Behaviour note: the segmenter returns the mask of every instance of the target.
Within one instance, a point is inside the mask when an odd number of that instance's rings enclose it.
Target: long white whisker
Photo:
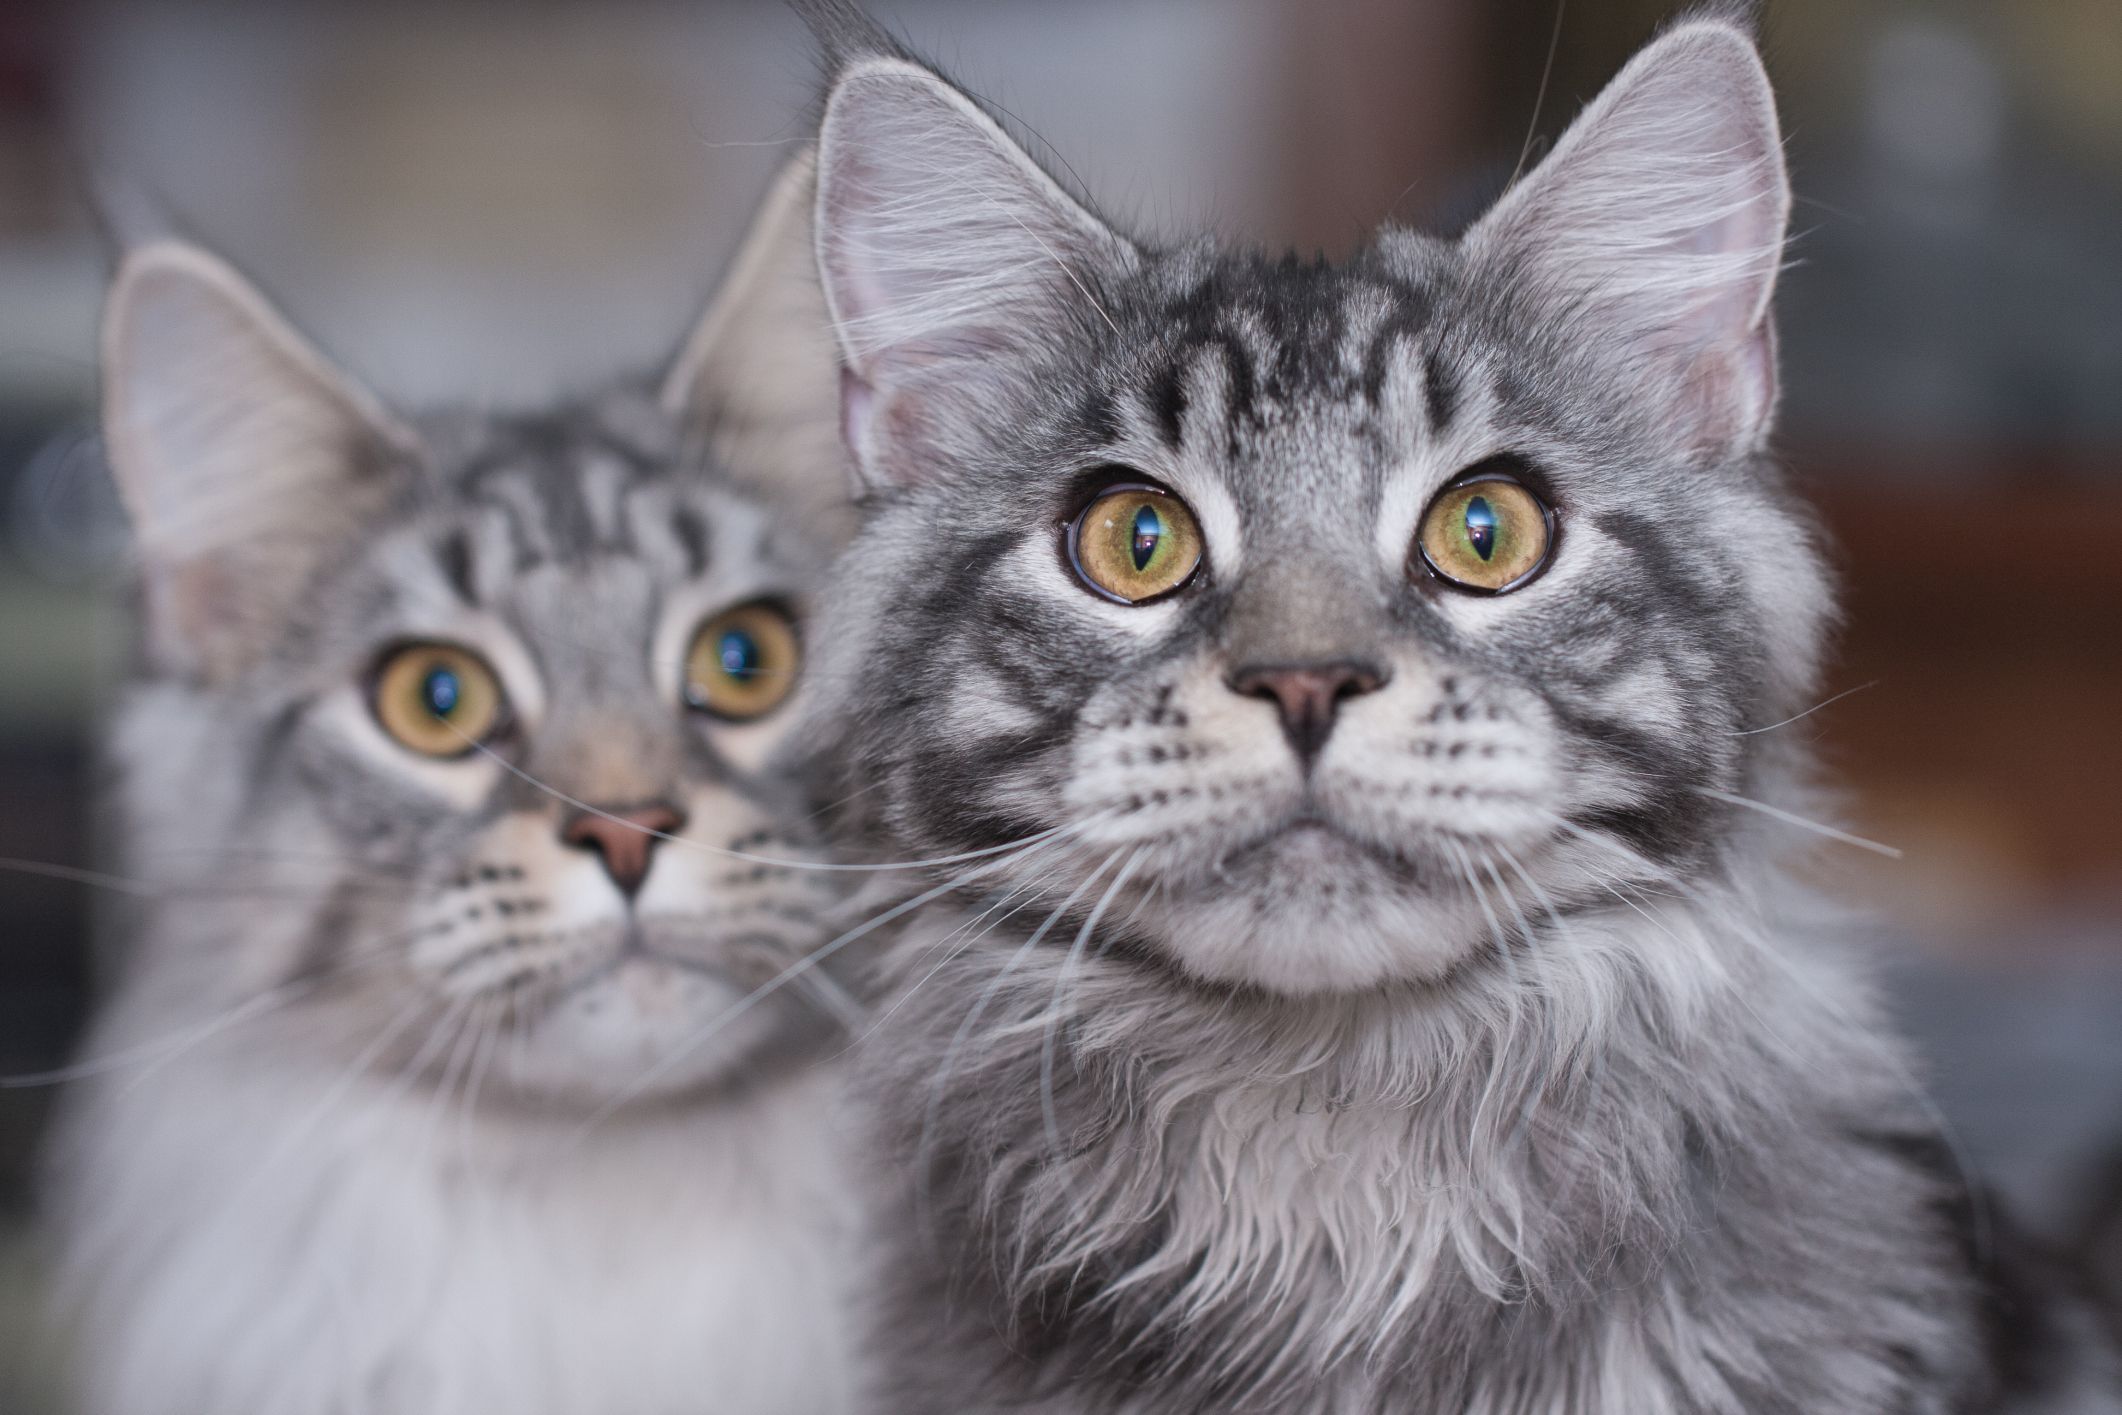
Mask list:
[[[982,991],[959,1025],[931,1082],[921,1132],[915,1149],[914,1172],[917,1189],[917,1210],[926,1213],[930,1171],[927,1158],[929,1146],[940,1111],[944,1087],[954,1071],[957,1056],[976,1025],[1013,972],[1028,958],[1056,923],[1083,897],[1118,856],[1118,851],[1106,857],[1056,905],[1032,934],[1016,949]]]
[[[1515,185],[1523,172],[1533,149],[1546,94],[1549,88],[1567,9],[1567,0],[1558,0],[1555,17],[1545,62],[1526,136],[1516,163],[1505,186],[1506,190]]]
[[[1760,727],[1730,731],[1725,735],[1736,736],[1758,735],[1790,725],[1825,709],[1846,698],[1879,685],[1882,679],[1874,679],[1838,693],[1794,715],[1777,722]]]
[[[1053,875],[1054,869],[1045,869],[1033,879],[1012,887],[995,902],[961,927],[939,941],[934,950],[941,958],[870,1021],[870,1025],[851,1041],[846,1051],[851,1051],[870,1039],[933,978],[1008,919],[1024,908]],[[1020,896],[1028,897],[1003,913],[1004,906]],[[1047,847],[1042,846],[1025,852],[1029,855]]]
[[[961,888],[973,879],[1013,861],[1016,856],[1005,856],[987,861],[897,905],[802,956],[705,1025],[596,1110],[577,1131],[571,1143],[580,1143],[594,1128],[638,1096],[728,1026],[809,968],[815,967],[850,944],[939,897]],[[1061,830],[1079,829],[1083,826],[1064,826],[1034,839],[1045,839]]]
[[[321,968],[296,977],[238,1003],[206,1021],[167,1035],[46,1071],[0,1076],[0,1091],[70,1083],[137,1066],[148,1068],[127,1087],[128,1091],[193,1050],[234,1027],[297,1002],[348,977],[358,969],[375,965],[381,955],[412,937],[418,930],[408,930],[365,942]]]
[[[1897,860],[1904,858],[1901,850],[1798,815],[1778,807],[1714,788],[1697,787],[1698,793],[1726,803],[1750,809],[1780,821],[1815,833],[1824,837]]]
[[[441,1076],[429,1101],[427,1119],[418,1148],[421,1159],[419,1167],[423,1172],[428,1169],[438,1135],[449,1110],[449,1099],[460,1078],[466,1074],[482,1034],[483,1002],[474,997],[466,1008],[455,1030],[455,1036]]]
[[[1137,848],[1123,863],[1079,930],[1057,974],[1042,1036],[1040,1076],[1040,1094],[1042,1114],[1050,1147],[1057,1156],[1062,1148],[1053,1090],[1058,1022],[1065,990],[1104,912],[1124,886],[1143,856],[1143,849]]]
[[[171,1037],[167,1036],[63,1067],[40,1072],[0,1076],[0,1089],[19,1089],[79,1081],[137,1065],[176,1057],[246,1020],[313,992],[329,980],[322,976],[309,976],[267,991],[229,1009],[205,1023]]]
[[[1507,933],[1475,876],[1469,857],[1458,841],[1447,835],[1438,837],[1452,855],[1456,867],[1469,890],[1474,896],[1496,942],[1499,955],[1509,979],[1505,1033],[1492,1044],[1488,1076],[1476,1105],[1472,1126],[1473,1133],[1477,1138],[1485,1124],[1489,1124],[1491,1105],[1501,1084],[1501,1072],[1507,1062],[1509,1049],[1514,1045],[1522,1003],[1516,967]]]

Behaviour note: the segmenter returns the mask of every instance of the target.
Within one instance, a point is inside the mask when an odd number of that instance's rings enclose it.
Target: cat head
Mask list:
[[[104,331],[106,442],[139,547],[143,665],[118,726],[133,852],[143,872],[184,886],[140,947],[142,968],[210,974],[233,1001],[300,984],[299,1025],[376,1040],[376,1065],[418,1070],[416,1041],[478,1034],[493,1056],[486,1094],[578,1099],[699,1087],[815,1031],[830,980],[783,993],[710,1034],[729,1005],[821,939],[831,876],[713,853],[806,860],[817,855],[794,794],[770,763],[803,688],[804,613],[830,546],[829,519],[806,514],[801,467],[836,466],[831,372],[807,252],[808,160],[785,173],[725,288],[662,383],[525,413],[398,417],[333,367],[226,264],[194,246],[160,241],[129,253],[110,292]]]
[[[843,424],[867,514],[835,615],[828,709],[864,728],[843,746],[835,794],[867,788],[844,812],[851,828],[936,854],[1045,837],[990,877],[1103,910],[1110,941],[1214,981],[1301,993],[1440,979],[1524,917],[1612,899],[1609,885],[1709,867],[1733,823],[1714,793],[1747,791],[1776,749],[1746,731],[1790,714],[1811,688],[1828,597],[1812,540],[1764,454],[1776,395],[1770,303],[1790,204],[1772,96],[1748,33],[1707,16],[1677,24],[1636,57],[1538,165],[1456,241],[1387,229],[1345,265],[1135,241],[1067,192],[970,98],[925,66],[858,32],[842,36],[821,130],[816,243],[843,366]]]

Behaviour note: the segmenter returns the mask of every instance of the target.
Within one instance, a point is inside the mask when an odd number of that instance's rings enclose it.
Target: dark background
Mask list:
[[[1862,688],[1789,730],[1815,733],[1848,793],[1847,821],[1905,854],[1827,853],[1820,868],[1875,909],[1898,1009],[1925,1044],[1935,1091],[1969,1154],[2051,1233],[2075,1235],[2118,1187],[2107,1147],[2122,1136],[2122,382],[2122,4],[2100,0],[1769,0],[1765,34],[1799,192],[1792,266],[1782,290],[1786,449],[1837,541],[1850,615],[1829,692]],[[92,865],[93,735],[126,639],[119,593],[125,551],[92,440],[93,326],[108,259],[78,197],[81,159],[152,186],[387,397],[516,403],[660,355],[686,325],[798,123],[813,75],[801,28],[772,0],[677,5],[558,3],[15,4],[0,8],[0,858],[0,1076],[36,1071],[66,1057],[88,994],[94,889],[37,870]],[[1453,224],[1475,212],[1673,10],[1668,0],[1575,0],[1558,19],[1553,0],[922,0],[877,9],[1054,144],[1108,209],[1153,231],[1209,225],[1270,244],[1342,253],[1380,218]],[[47,1409],[48,1343],[37,1327],[28,1179],[48,1089],[0,1088],[0,1410]]]

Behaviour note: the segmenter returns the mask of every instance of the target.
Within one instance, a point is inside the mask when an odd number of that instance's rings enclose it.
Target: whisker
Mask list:
[[[728,1026],[797,977],[869,933],[958,888],[981,875],[1012,862],[1016,856],[1005,856],[987,861],[889,909],[802,956],[705,1025],[596,1110],[579,1128],[569,1143],[578,1143],[598,1126]],[[1045,839],[1061,831],[1086,829],[1089,822],[1045,832],[1034,840]]]
[[[1472,1131],[1477,1140],[1485,1124],[1493,1124],[1488,1118],[1501,1083],[1500,1074],[1507,1064],[1509,1051],[1514,1045],[1522,1008],[1521,988],[1508,934],[1474,874],[1470,858],[1458,840],[1447,834],[1438,837],[1451,854],[1462,879],[1475,898],[1497,944],[1498,956],[1509,978],[1504,1036],[1491,1044],[1489,1071],[1473,1114]]]
[[[1898,860],[1904,857],[1901,850],[1798,815],[1778,807],[1714,788],[1697,787],[1698,793],[1725,803],[1750,809],[1783,822],[1816,833],[1826,838]]]
[[[477,1023],[481,1030],[481,1040],[474,1054],[464,1102],[459,1114],[460,1150],[463,1146],[462,1133],[468,1127],[476,1110],[486,1073],[490,1070],[494,1054],[498,1051],[504,1028],[502,1024],[506,1003],[505,999],[488,999],[482,1005]]]
[[[77,1082],[140,1065],[148,1068],[130,1084],[135,1087],[220,1034],[310,996],[384,960],[390,951],[417,935],[416,929],[386,935],[363,943],[328,961],[324,966],[302,974],[237,1003],[216,1016],[194,1026],[46,1071],[0,1075],[0,1089],[24,1089]]]
[[[1991,1237],[1984,1191],[1975,1178],[1975,1167],[1951,1124],[1912,1072],[1890,1046],[1879,1045],[1873,1053],[1946,1144],[1973,1212],[1977,1252],[1988,1253]],[[1778,952],[1748,928],[1741,926],[1725,930],[1842,1024],[1854,1036],[1877,1041],[1865,1019],[1853,1017],[1838,1000],[1816,986]],[[1558,816],[1552,822],[1585,842],[1607,848],[1634,868],[1648,872],[1673,889],[1684,904],[1703,907],[1694,889],[1676,875],[1661,869],[1621,843],[1586,830]],[[1741,991],[1737,997],[1771,1040],[1787,1054],[1797,1056],[1799,1051],[1766,1021]],[[1607,890],[1677,944],[1685,942],[1609,881],[1602,881]],[[1742,798],[1733,798],[1734,803],[1768,810],[1780,818],[1788,814]],[[1816,828],[1815,823],[1792,817],[1791,823]],[[1852,842],[1883,850],[1888,848],[1852,838]]]
[[[156,903],[178,900],[285,901],[316,899],[319,889],[288,885],[263,886],[236,879],[184,882],[159,882],[92,868],[19,857],[0,857],[0,871],[83,885]],[[368,887],[377,895],[402,892],[402,884],[379,876],[372,880],[353,879],[354,884]]]
[[[284,864],[301,864],[328,867],[343,874],[359,875],[381,880],[418,880],[423,873],[417,868],[396,868],[322,851],[293,850],[243,845],[206,846],[198,845],[179,848],[158,848],[146,853],[145,859],[166,860],[237,858]]]
[[[1036,896],[1056,871],[1049,868],[1035,877],[1006,891],[995,903],[938,942],[934,951],[944,955],[885,1009],[871,1020],[870,1025],[844,1048],[841,1055],[848,1054],[871,1038],[934,977],[1012,917],[1030,904],[1030,897],[999,915],[1010,900],[1023,896]],[[979,927],[983,920],[990,920],[984,929]]]
[[[1087,916],[1057,974],[1042,1036],[1040,1075],[1040,1094],[1042,1114],[1050,1147],[1057,1156],[1063,1152],[1053,1091],[1058,1023],[1064,991],[1087,945],[1106,909],[1124,886],[1145,853],[1139,846],[1122,864],[1111,883]]]
[[[1724,735],[1739,736],[1756,735],[1776,730],[1801,720],[1825,709],[1846,698],[1879,685],[1884,679],[1874,679],[1838,693],[1792,716],[1765,726],[1728,732]]]
[[[284,1129],[245,1183],[228,1191],[231,1207],[247,1201],[278,1167],[298,1151],[312,1129],[321,1124],[391,1045],[431,1006],[425,996],[417,997],[386,1022],[385,1026],[349,1062],[310,1108]],[[445,1020],[454,1011],[444,1013]]]
[[[1057,904],[1032,934],[1014,951],[982,991],[956,1031],[930,1083],[922,1129],[916,1145],[914,1167],[917,1212],[928,1213],[930,1167],[927,1158],[935,1124],[940,1112],[944,1085],[954,1071],[956,1057],[975,1026],[1016,968],[1023,963],[1054,926],[1118,857],[1117,850],[1103,860]]]
[[[470,1061],[482,1034],[483,1001],[475,997],[470,999],[453,1031],[454,1035],[442,1073],[429,1100],[426,1123],[418,1147],[420,1158],[419,1167],[423,1172],[429,1168],[438,1136],[450,1107],[450,1097],[460,1079],[467,1074]]]
[[[94,1058],[46,1071],[0,1076],[0,1089],[20,1089],[76,1082],[164,1058],[172,1059],[249,1018],[267,1012],[285,1002],[296,1000],[324,985],[326,977],[304,977],[258,995],[199,1026],[172,1036],[166,1036]]]
[[[0,857],[0,870],[72,883],[86,884],[142,898],[157,899],[164,897],[164,890],[152,884],[93,869],[16,857]]]
[[[1545,98],[1550,86],[1567,8],[1567,0],[1558,0],[1549,44],[1541,78],[1536,94],[1536,99],[1521,152],[1505,186],[1506,192],[1515,185],[1522,174],[1533,149]]]

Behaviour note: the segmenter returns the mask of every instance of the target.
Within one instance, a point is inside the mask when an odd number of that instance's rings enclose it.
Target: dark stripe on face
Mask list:
[[[1086,394],[1078,410],[1078,422],[1088,435],[1095,440],[1107,443],[1117,442],[1123,433],[1117,416],[1112,391],[1100,386]]]
[[[1021,532],[1004,531],[971,538],[956,554],[953,561],[935,579],[919,605],[920,612],[944,623],[956,623],[995,565],[1021,539]]]
[[[1225,293],[1216,277],[1209,278],[1166,307],[1162,315],[1175,334],[1171,348],[1174,377],[1182,381],[1194,365],[1197,351],[1214,346],[1220,353],[1227,373],[1226,414],[1232,425],[1251,412],[1258,388],[1251,354],[1237,331],[1223,322],[1228,309]]]
[[[1394,307],[1374,333],[1363,358],[1362,377],[1363,395],[1368,405],[1375,409],[1380,401],[1393,354],[1399,344],[1420,334],[1431,322],[1432,308],[1429,297],[1417,290],[1396,286]]]
[[[1175,362],[1166,366],[1160,373],[1150,389],[1149,400],[1151,413],[1167,446],[1177,451],[1183,444],[1183,423],[1188,404],[1185,382],[1186,369],[1183,363]]]
[[[1439,358],[1432,349],[1425,354],[1423,362],[1423,387],[1429,430],[1434,435],[1448,430],[1457,412],[1461,399],[1461,391],[1457,377]]]
[[[1668,540],[1648,518],[1631,511],[1608,510],[1596,515],[1595,522],[1602,531],[1634,554],[1640,566],[1651,579],[1659,595],[1667,603],[1700,603],[1693,577],[1686,574]]]
[[[1218,330],[1203,341],[1217,347],[1221,352],[1226,367],[1228,384],[1226,421],[1229,437],[1229,455],[1234,459],[1240,455],[1239,424],[1253,416],[1257,394],[1257,382],[1250,352],[1234,331]]]
[[[471,562],[472,554],[468,535],[460,529],[449,533],[436,549],[437,558],[446,580],[463,603],[469,607],[477,607],[477,600]]]
[[[670,527],[686,558],[688,575],[694,577],[701,575],[706,568],[708,556],[706,525],[697,510],[689,506],[680,505],[672,510],[670,521]]]

